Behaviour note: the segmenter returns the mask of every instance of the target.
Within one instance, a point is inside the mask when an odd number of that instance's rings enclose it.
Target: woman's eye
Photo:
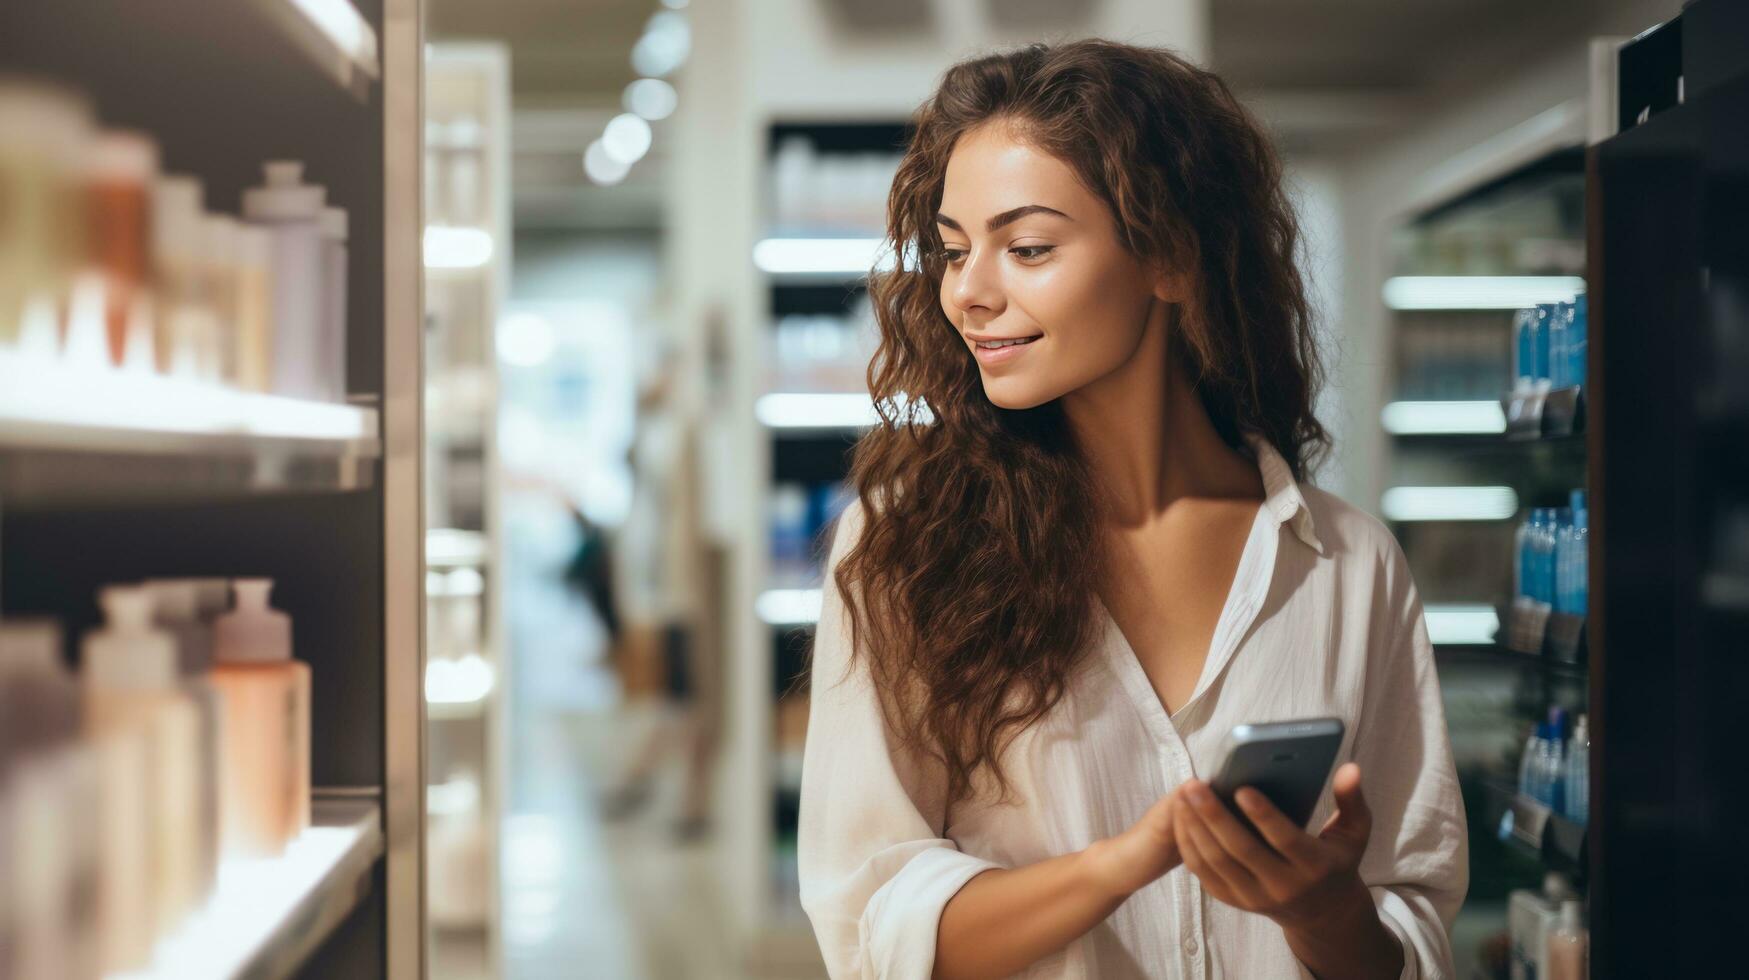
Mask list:
[[[1011,253],[1023,260],[1030,260],[1042,257],[1053,250],[1055,246],[1042,245],[1040,246],[1017,246],[1010,249]]]
[[[939,253],[942,259],[949,264],[954,264],[960,261],[966,255],[965,250],[949,247],[945,247]]]

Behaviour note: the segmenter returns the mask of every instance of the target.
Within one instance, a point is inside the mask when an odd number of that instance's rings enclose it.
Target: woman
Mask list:
[[[1449,925],[1467,886],[1464,819],[1418,595],[1393,537],[1374,519],[1300,480],[1329,439],[1312,412],[1318,369],[1306,294],[1294,263],[1298,234],[1272,147],[1217,77],[1161,50],[1089,40],[980,58],[953,67],[922,110],[889,199],[889,232],[904,259],[870,284],[882,335],[869,383],[885,419],[859,444],[852,474],[860,496],[836,531],[813,664],[799,841],[802,900],[835,977],[1450,977]],[[1263,835],[1253,836],[1202,783],[1234,724],[1337,715],[1347,724],[1338,769],[1306,832],[1251,790],[1236,801]]]

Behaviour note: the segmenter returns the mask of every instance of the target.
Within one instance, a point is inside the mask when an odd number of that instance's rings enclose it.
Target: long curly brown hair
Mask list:
[[[977,365],[939,304],[943,264],[935,221],[955,140],[981,124],[1002,119],[1022,138],[1067,163],[1110,209],[1126,248],[1139,257],[1189,271],[1191,299],[1173,311],[1171,345],[1219,433],[1236,448],[1249,433],[1269,440],[1299,477],[1330,442],[1311,407],[1321,374],[1309,304],[1296,261],[1301,239],[1277,155],[1257,122],[1217,76],[1166,50],[1097,40],[1035,45],[957,63],[919,110],[887,203],[888,247],[901,257],[888,271],[870,273],[870,293],[881,338],[867,378],[882,419],[856,446],[852,469],[865,527],[836,568],[835,581],[850,614],[856,649],[866,656],[887,723],[908,745],[944,762],[949,802],[972,796],[975,776],[986,767],[1004,796],[1009,788],[998,761],[1012,739],[1051,710],[1095,637],[1094,600],[1103,565],[1102,514],[1083,459],[1057,401],[1027,410],[1000,410],[984,396]]]

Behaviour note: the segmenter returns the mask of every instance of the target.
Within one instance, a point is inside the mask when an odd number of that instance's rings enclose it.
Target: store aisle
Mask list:
[[[598,800],[639,738],[655,721],[652,709],[620,702],[618,684],[605,657],[605,637],[579,595],[539,570],[553,565],[523,550],[522,574],[514,577],[508,607],[516,667],[510,714],[509,809],[503,826],[504,977],[508,980],[587,977],[609,980],[735,980],[743,975],[731,964],[714,841],[679,844],[672,833],[682,775],[672,762],[659,773],[651,800],[635,814],[614,823],[603,821]]]

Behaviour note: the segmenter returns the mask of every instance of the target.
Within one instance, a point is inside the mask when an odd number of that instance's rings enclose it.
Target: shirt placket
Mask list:
[[[1201,885],[1193,874],[1170,875],[1177,930],[1177,939],[1185,967],[1184,976],[1188,980],[1206,978],[1206,946]],[[1177,729],[1168,718],[1166,723],[1167,735],[1161,742],[1161,765],[1168,786],[1178,786],[1195,775],[1189,751]]]

